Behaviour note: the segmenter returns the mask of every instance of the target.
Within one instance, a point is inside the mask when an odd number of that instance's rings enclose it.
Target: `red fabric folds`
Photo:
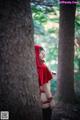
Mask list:
[[[36,61],[37,68],[38,76],[39,84],[40,86],[46,83],[50,80],[52,79],[52,75],[45,63],[45,62],[40,60],[39,55],[40,50],[41,46],[39,45],[35,45]]]

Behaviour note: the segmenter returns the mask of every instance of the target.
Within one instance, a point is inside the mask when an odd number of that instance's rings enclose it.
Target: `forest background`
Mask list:
[[[59,2],[56,0],[46,0],[42,2],[36,1],[31,3],[32,9],[32,13],[34,28],[34,40],[36,44],[39,44],[43,46],[46,52],[46,62],[48,66],[51,70],[56,72],[57,73],[58,59],[58,47],[59,35],[58,37],[59,33]],[[80,95],[80,5],[78,0],[77,3],[76,7],[75,24],[75,32],[74,49],[74,54],[75,52],[74,57],[74,84],[76,93]],[[57,89],[57,75],[56,76],[52,81],[51,88],[52,88],[52,92],[55,93]]]

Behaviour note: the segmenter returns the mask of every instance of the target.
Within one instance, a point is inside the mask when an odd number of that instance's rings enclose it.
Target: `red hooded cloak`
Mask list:
[[[46,83],[50,80],[52,79],[52,75],[45,63],[45,62],[40,60],[39,55],[41,46],[39,45],[35,45],[36,61],[37,68],[38,76],[39,84],[40,86]]]

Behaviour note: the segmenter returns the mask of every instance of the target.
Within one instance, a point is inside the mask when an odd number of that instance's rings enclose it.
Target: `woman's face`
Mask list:
[[[43,50],[41,50],[39,56],[41,60],[44,60],[45,56],[45,51]]]

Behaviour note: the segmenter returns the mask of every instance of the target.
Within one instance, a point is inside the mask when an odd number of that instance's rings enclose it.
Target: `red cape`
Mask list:
[[[39,45],[35,45],[36,61],[37,68],[38,76],[39,84],[40,86],[46,83],[50,80],[52,79],[52,75],[45,63],[44,61],[42,62],[39,57],[39,53],[41,46]]]

